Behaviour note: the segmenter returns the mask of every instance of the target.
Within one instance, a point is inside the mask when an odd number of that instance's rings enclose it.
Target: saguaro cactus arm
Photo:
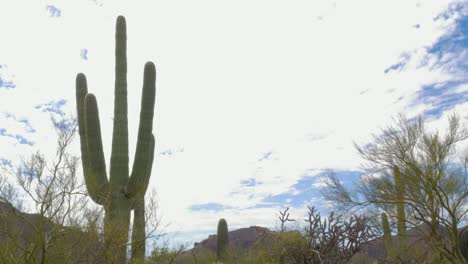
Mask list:
[[[105,196],[107,194],[108,182],[105,167],[105,162],[103,157],[100,130],[100,126],[97,127],[97,131],[91,133],[93,137],[89,139],[86,132],[85,103],[85,98],[88,93],[86,78],[84,74],[81,73],[76,76],[76,97],[78,117],[80,142],[81,147],[83,172],[88,192],[93,201],[94,201],[98,204],[103,205]],[[89,157],[88,142],[90,140],[101,146],[101,159],[99,160],[93,159]],[[94,97],[94,102],[95,106],[94,111],[90,111],[89,115],[97,115],[93,118],[99,123],[99,119],[97,105]],[[96,164],[96,162],[102,162],[102,164]],[[92,168],[98,168],[97,170]]]
[[[152,168],[154,157],[155,146],[155,142],[154,135],[151,135],[151,139],[149,143],[149,149],[148,154],[144,159],[142,166],[146,167],[140,167],[138,173],[131,176],[129,180],[129,183],[126,188],[126,196],[132,198],[137,198],[145,194],[149,183],[149,179],[151,175]]]
[[[92,185],[95,185],[102,193],[102,194],[106,194],[108,182],[106,174],[106,168],[104,155],[103,150],[100,126],[99,114],[98,109],[96,98],[93,94],[88,93],[85,98],[85,124],[87,144],[88,154],[89,159],[90,171],[93,180]]]
[[[115,86],[114,109],[113,131],[111,159],[110,176],[110,184],[113,186],[123,186],[127,184],[129,173],[129,169],[128,164],[129,160],[128,155],[128,130],[127,107],[127,69],[126,46],[126,22],[124,16],[120,16],[117,18],[116,29],[116,47],[115,54],[116,58],[115,73]]]
[[[144,190],[141,191],[136,194],[137,196],[133,207],[134,211],[134,218],[132,236],[132,244],[131,248],[132,256],[131,254],[132,259],[131,263],[136,264],[143,263],[146,249],[145,240],[145,236],[146,232],[145,227],[145,201],[144,196],[148,183],[151,174],[154,155],[154,148],[155,142],[153,134],[152,137],[149,154],[149,162],[146,168],[146,176],[143,183],[139,184],[142,186],[146,186]]]
[[[140,121],[138,133],[138,137],[133,166],[132,171],[127,189],[127,194],[129,197],[133,197],[141,192],[145,193],[148,182],[150,176],[147,171],[148,166],[152,165],[154,148],[154,136],[152,135],[155,97],[155,77],[156,73],[154,64],[150,62],[145,64],[143,89],[141,102]]]

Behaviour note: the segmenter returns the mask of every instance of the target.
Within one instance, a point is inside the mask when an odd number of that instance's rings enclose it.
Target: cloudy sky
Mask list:
[[[119,15],[126,16],[128,35],[128,61],[130,153],[134,154],[144,62],[154,61],[157,69],[157,92],[155,122],[156,154],[151,183],[157,190],[162,214],[174,239],[186,242],[196,241],[214,232],[219,218],[226,218],[231,229],[253,225],[274,226],[277,210],[290,205],[294,218],[305,214],[305,205],[314,205],[325,211],[327,205],[318,192],[323,185],[320,176],[324,169],[334,169],[342,180],[351,183],[359,177],[361,161],[352,142],[364,143],[402,111],[411,117],[422,113],[431,126],[443,128],[449,114],[456,112],[468,123],[468,1],[411,0],[391,1],[360,0],[312,1],[247,0],[229,1],[110,1],[106,0],[70,1],[24,1],[6,0],[0,2],[0,23],[3,27],[0,48],[0,163],[15,163],[21,155],[27,155],[38,149],[52,154],[54,135],[49,116],[75,115],[75,75],[83,71],[88,77],[89,90],[98,97],[105,153],[109,159],[112,131],[113,105],[115,19]],[[79,148],[75,143],[74,149],[78,154]]]

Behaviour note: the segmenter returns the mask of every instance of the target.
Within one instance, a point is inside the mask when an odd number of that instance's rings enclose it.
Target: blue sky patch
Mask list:
[[[399,71],[403,69],[407,62],[408,61],[402,61],[398,63],[397,63],[393,65],[392,65],[386,69],[384,71],[385,75],[386,74],[392,71]]]
[[[170,149],[166,149],[168,150],[165,150],[161,152],[160,151],[160,155],[167,156],[171,156],[173,155],[173,151]]]
[[[0,89],[4,89],[8,90],[16,88],[16,84],[7,76],[5,76],[7,75],[1,72],[7,68],[7,66],[5,65],[0,65]]]
[[[455,91],[459,86],[465,84],[466,80],[462,81],[453,81],[442,83],[437,83],[425,86],[415,94],[414,104],[422,103],[431,106],[424,111],[424,115],[430,118],[437,118],[441,117],[444,112],[452,109],[458,104],[468,102],[468,91]]]
[[[58,119],[52,118],[53,126],[61,130],[71,131],[76,125],[76,119],[67,119],[69,118]]]
[[[11,81],[3,79],[0,75],[0,89],[2,89],[2,88],[7,90],[12,89],[13,89],[17,86]]]
[[[34,142],[31,141],[22,136],[17,134],[16,136],[15,134],[15,139],[19,142],[17,143],[29,145],[31,146],[34,145]]]
[[[436,55],[440,61],[445,53],[456,53],[462,56],[461,58],[458,56],[454,66],[459,67],[466,71],[468,65],[465,60],[468,59],[468,54],[466,53],[466,49],[468,46],[468,2],[464,3],[457,3],[450,5],[449,9],[445,12],[433,19],[436,20],[443,19],[445,20],[458,15],[458,18],[455,22],[454,29],[444,35],[431,47],[427,50],[431,54]]]
[[[62,99],[60,100],[54,100],[47,103],[36,105],[34,108],[43,112],[53,113],[63,117],[64,115],[65,117],[65,113],[62,109],[63,105],[64,107],[66,103],[66,100]]]
[[[422,86],[420,90],[416,92],[410,106],[416,106],[422,104],[427,106],[423,114],[429,118],[440,118],[444,112],[452,110],[456,105],[468,102],[468,92],[458,88],[463,85],[468,83],[468,76],[466,73],[468,69],[468,2],[460,2],[450,5],[447,10],[434,18],[434,20],[447,20],[455,17],[454,24],[446,34],[441,37],[430,47],[426,49],[427,54],[423,58],[419,67],[430,67],[434,69],[440,69],[452,76],[451,80],[443,82],[438,82],[429,84]],[[401,70],[405,65],[400,63],[389,67],[386,72],[393,70]]]
[[[49,17],[61,17],[61,10],[56,7],[52,5],[48,5],[47,4],[46,9],[49,13]]]
[[[348,170],[343,170],[341,171],[334,171],[335,174],[338,180],[339,180],[344,183],[342,184],[349,185],[355,183],[353,182],[358,182],[361,178],[363,174],[363,172],[361,171],[352,170],[346,171]]]
[[[468,54],[467,50],[468,46],[468,4],[459,3],[452,6],[444,13],[434,19],[447,19],[459,13],[460,18],[456,20],[453,30],[439,39],[433,46],[428,49],[428,54],[436,56],[437,60],[436,67],[442,67],[450,73],[454,74],[454,80],[441,83],[435,83],[423,86],[421,90],[416,93],[412,105],[422,103],[430,106],[425,110],[424,114],[430,118],[438,118],[446,111],[453,109],[456,105],[464,103],[468,101],[468,91],[456,91],[459,86],[468,83],[468,77],[466,73],[468,69]],[[451,54],[448,59],[444,59],[446,54]]]
[[[273,151],[269,151],[263,154],[262,155],[258,160],[258,162],[259,162],[271,159],[271,155],[273,154]]]
[[[305,205],[308,200],[308,199],[312,198],[303,194],[294,194],[289,192],[287,193],[283,193],[275,195],[270,195],[263,199],[261,204],[255,207],[257,207],[282,206],[286,207],[288,206],[297,207],[301,207]],[[311,195],[313,196],[317,196],[316,192]]]
[[[400,57],[400,61],[397,63],[390,66],[386,69],[384,71],[385,74],[387,74],[392,71],[400,71],[404,69],[406,65],[409,61],[411,57],[408,53],[403,53]]]
[[[257,185],[258,184],[256,180],[253,178],[249,178],[251,179],[244,180],[240,182],[241,186],[246,187],[253,187]]]
[[[17,120],[19,121],[17,122],[23,123],[25,127],[26,132],[31,133],[37,132],[36,131],[32,126],[29,121],[29,120],[24,118],[24,119]]]
[[[212,211],[216,212],[231,208],[218,203],[206,203],[204,204],[195,204],[189,207],[190,210],[195,211]]]
[[[86,61],[88,61],[88,49],[81,49],[80,54],[81,59],[82,59]]]
[[[178,148],[170,148],[160,152],[159,154],[162,156],[167,156],[169,157],[175,155],[177,153],[182,153],[184,152],[184,148],[182,147]]]
[[[27,176],[33,178],[37,178],[38,174],[32,169],[28,167],[23,166],[18,168],[17,173],[23,175],[23,176]]]
[[[463,8],[466,9],[466,15],[462,15],[460,19],[457,20],[455,25],[454,30],[443,36],[431,47],[428,49],[428,53],[436,56],[438,60],[437,66],[443,66],[448,64],[452,67],[455,67],[456,69],[465,71],[468,69],[468,65],[467,61],[468,57],[466,50],[468,46],[468,4]],[[455,59],[443,60],[444,55],[448,53],[456,54]]]
[[[29,145],[30,146],[34,145],[34,142],[30,140],[29,140],[23,136],[18,134],[14,134],[8,133],[6,129],[4,128],[0,128],[0,136],[11,138],[15,139],[19,144]]]
[[[319,189],[322,187],[321,183],[323,175],[312,176],[306,173],[296,184],[292,185],[289,191],[280,194],[267,196],[257,207],[283,206],[300,207],[307,205],[316,205],[309,203],[314,203],[314,201],[321,200],[322,196]],[[337,178],[343,182],[344,187],[350,187],[361,178],[362,172],[358,171],[335,171]]]
[[[12,167],[12,161],[4,158],[0,158],[0,166],[5,166]]]
[[[468,69],[468,65],[467,61],[468,57],[468,53],[466,50],[468,46],[468,2],[461,2],[450,5],[448,9],[434,18],[434,20],[447,20],[453,17],[459,17],[455,21],[454,28],[444,35],[433,45],[427,48],[427,56],[422,61],[420,67],[426,66],[431,61],[428,56],[436,56],[437,62],[430,67],[444,67],[444,69],[450,72],[460,72],[463,74]],[[401,57],[400,61],[390,66],[383,71],[386,74],[392,71],[400,71],[404,69],[411,57],[408,53],[404,53]],[[414,27],[418,29],[422,26],[417,23]],[[453,56],[446,57],[447,54],[452,54]]]
[[[36,131],[31,124],[28,119],[24,118],[18,118],[13,114],[8,112],[4,112],[4,114],[5,118],[14,120],[22,125],[27,133],[35,133]]]

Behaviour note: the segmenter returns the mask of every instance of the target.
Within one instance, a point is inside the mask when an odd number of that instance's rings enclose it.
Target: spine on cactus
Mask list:
[[[93,201],[103,206],[105,211],[104,230],[104,244],[107,263],[126,263],[126,245],[127,244],[131,210],[135,209],[134,233],[131,237],[144,244],[145,231],[144,224],[144,197],[148,184],[153,162],[154,150],[154,137],[152,133],[155,98],[155,67],[152,62],[145,63],[141,111],[136,150],[132,172],[129,174],[128,152],[127,88],[126,29],[126,22],[124,16],[118,16],[116,26],[116,50],[114,114],[112,146],[109,179],[107,175],[104,154],[102,144],[99,116],[96,97],[88,92],[85,74],[79,73],[76,79],[76,95],[82,162],[85,181],[88,192]],[[132,250],[132,260],[144,258],[144,248]]]
[[[392,261],[393,260],[395,260],[396,256],[393,246],[391,231],[388,219],[386,214],[384,213],[381,214],[383,228],[384,234],[384,242],[387,253],[387,258]]]
[[[218,223],[217,232],[217,256],[219,260],[226,260],[228,251],[228,245],[229,241],[228,234],[228,228],[226,220],[223,218],[221,218]]]
[[[404,182],[400,171],[395,165],[394,170],[394,176],[396,195],[397,217],[397,233],[399,248],[399,254],[403,256],[407,255],[406,254],[407,248],[406,222],[405,210],[404,201],[405,203],[404,196]]]

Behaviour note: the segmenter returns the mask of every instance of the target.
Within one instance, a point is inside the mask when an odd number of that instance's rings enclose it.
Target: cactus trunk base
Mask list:
[[[104,244],[106,260],[106,263],[126,263],[126,256],[130,219],[130,214],[131,208],[128,199],[123,194],[113,198],[109,207],[105,209],[104,232]]]

